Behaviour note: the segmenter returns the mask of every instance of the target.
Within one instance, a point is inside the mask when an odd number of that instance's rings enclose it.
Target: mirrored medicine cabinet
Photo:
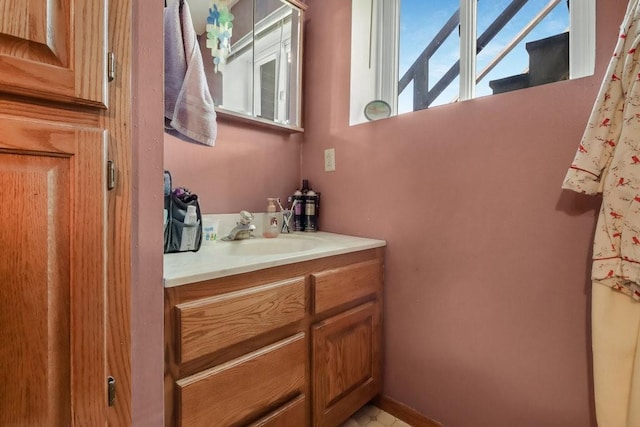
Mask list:
[[[269,126],[291,132],[303,132],[301,116],[302,93],[302,45],[304,15],[307,5],[300,0],[187,0],[198,37],[208,84],[219,117]]]

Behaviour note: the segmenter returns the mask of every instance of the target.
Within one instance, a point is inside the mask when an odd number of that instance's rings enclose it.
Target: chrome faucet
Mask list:
[[[227,241],[234,240],[238,240],[245,239],[253,237],[252,232],[256,230],[256,226],[250,222],[255,218],[250,212],[244,210],[240,212],[240,221],[236,223],[236,226],[230,231],[228,235],[221,239]]]

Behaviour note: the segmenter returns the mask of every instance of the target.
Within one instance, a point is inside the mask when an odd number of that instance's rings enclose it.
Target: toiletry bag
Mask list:
[[[199,251],[202,241],[202,218],[197,195],[189,192],[187,188],[179,187],[172,190],[171,175],[169,171],[165,171],[164,176],[164,215],[165,219],[164,224],[164,253],[168,253],[181,252],[180,248],[183,236],[190,227],[195,227],[195,243],[190,251]],[[197,221],[196,224],[184,224],[188,206],[196,206]]]

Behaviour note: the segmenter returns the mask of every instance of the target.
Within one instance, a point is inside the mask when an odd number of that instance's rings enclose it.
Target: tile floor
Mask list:
[[[340,427],[361,427],[365,426],[372,427],[385,427],[389,426],[396,427],[411,427],[410,425],[402,421],[372,405],[366,405],[357,412]]]

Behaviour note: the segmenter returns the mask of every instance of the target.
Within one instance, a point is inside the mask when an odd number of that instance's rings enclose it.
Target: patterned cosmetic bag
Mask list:
[[[202,241],[202,217],[197,195],[192,193],[184,187],[172,188],[172,179],[169,171],[164,171],[164,253],[170,253],[191,251],[195,252],[200,249]]]

